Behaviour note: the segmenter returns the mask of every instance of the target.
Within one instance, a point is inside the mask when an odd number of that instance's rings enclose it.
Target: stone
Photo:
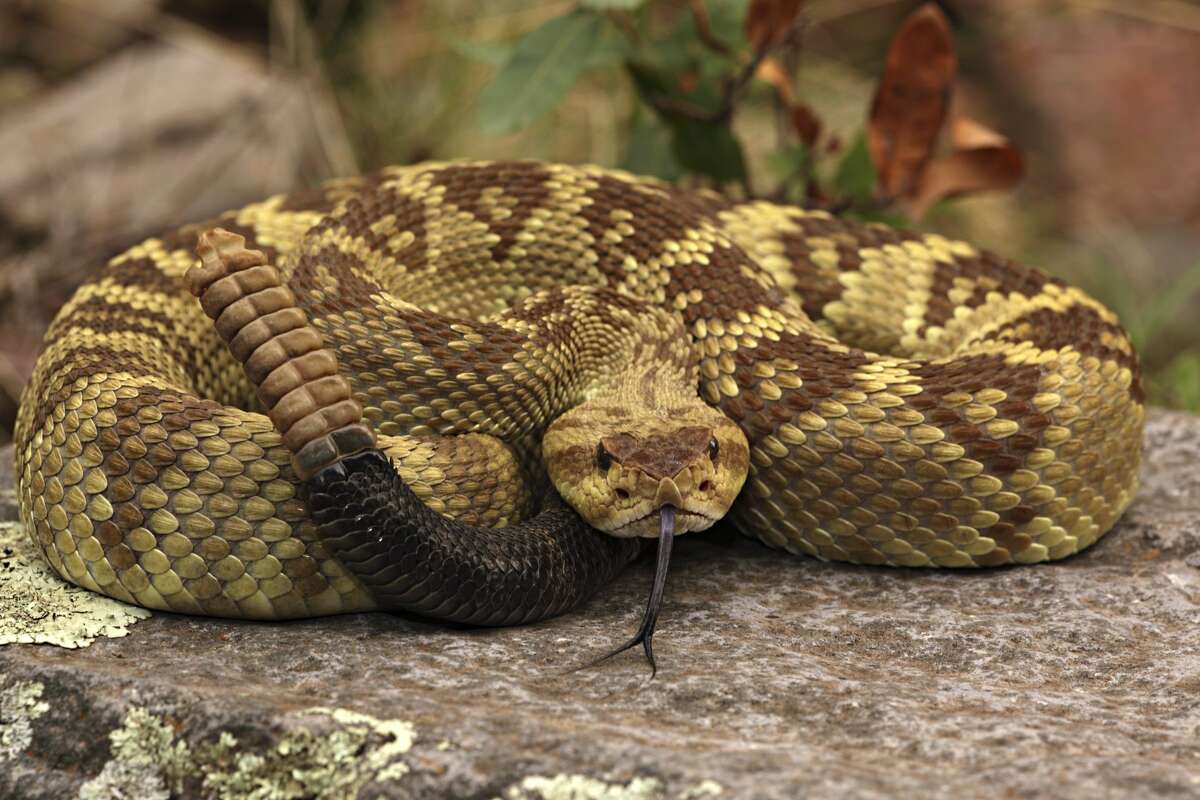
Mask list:
[[[339,147],[328,153],[321,121],[330,113],[325,100],[301,81],[273,75],[267,67],[210,35],[177,30],[163,40],[126,47],[40,99],[23,113],[0,118],[0,149],[10,153],[29,153],[29,157],[0,160],[0,213],[9,227],[36,241],[46,237],[59,248],[51,254],[61,259],[64,253],[87,253],[78,239],[93,245],[127,243],[178,226],[178,220],[199,220],[294,186],[298,176],[356,170],[352,159]]]
[[[66,0],[40,0],[35,4],[8,3],[0,7],[0,49],[9,55],[8,61],[32,65],[35,70],[58,77],[83,69],[124,46],[143,38],[152,31],[162,36],[165,28],[161,0],[108,0],[102,9]]]
[[[1124,520],[1091,550],[1060,563],[967,572],[866,568],[785,556],[724,529],[679,539],[656,645],[660,668],[654,681],[637,653],[589,667],[589,662],[637,627],[653,565],[639,562],[581,610],[544,623],[508,629],[457,629],[391,615],[369,614],[272,624],[154,614],[120,638],[101,638],[80,650],[19,643],[0,647],[0,796],[59,797],[416,797],[672,799],[723,797],[1197,796],[1200,792],[1200,427],[1200,418],[1156,410],[1149,415],[1143,488]]]
[[[219,38],[189,26],[154,27],[145,17],[157,14],[155,3],[127,0],[104,4],[107,25],[96,26],[93,4],[55,1],[38,10],[52,18],[28,27],[75,40],[71,32],[81,25],[142,40],[147,29],[157,31],[148,41],[92,43],[102,50],[86,58],[106,56],[78,75],[26,102],[20,112],[0,116],[0,152],[15,155],[0,160],[0,442],[10,436],[19,392],[28,379],[51,315],[67,301],[75,287],[109,258],[144,238],[177,228],[182,220],[198,221],[330,175],[359,172],[327,93],[314,81],[277,71]],[[42,42],[39,52],[61,52],[54,39]],[[7,13],[0,9],[0,31]]]

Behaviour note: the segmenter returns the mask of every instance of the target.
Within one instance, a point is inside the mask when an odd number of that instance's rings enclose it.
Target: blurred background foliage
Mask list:
[[[962,237],[1080,284],[1120,313],[1142,353],[1152,403],[1200,412],[1200,148],[1196,147],[1196,109],[1200,107],[1200,6],[1178,0],[692,0],[120,0],[99,4],[76,0],[0,0],[0,149],[0,308],[0,429],[8,425],[43,329],[70,291],[103,256],[201,211],[210,213],[323,177],[433,158],[536,158],[617,166],[694,185],[813,206]],[[120,139],[71,159],[46,142],[109,122]],[[110,207],[79,212],[70,186],[86,170],[101,170]],[[183,78],[158,100],[174,51],[204,57],[203,80]],[[170,181],[192,202],[158,199],[134,215],[135,199]],[[222,173],[218,162],[235,158],[212,142],[236,148],[257,141],[263,152]],[[276,120],[274,99],[295,89],[303,111]],[[51,201],[32,201],[46,183],[58,187]],[[195,154],[196,164],[184,170],[180,153]],[[173,146],[171,158],[144,155]],[[176,101],[180,111],[150,113]]]

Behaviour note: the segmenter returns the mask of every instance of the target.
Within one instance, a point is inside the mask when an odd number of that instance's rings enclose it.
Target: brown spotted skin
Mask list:
[[[731,515],[741,529],[776,547],[829,559],[910,566],[973,566],[1044,561],[1076,553],[1110,529],[1135,494],[1144,410],[1136,356],[1115,315],[1080,291],[1032,269],[933,234],[904,233],[765,202],[739,203],[597,168],[527,163],[457,163],[403,167],[248,206],[218,220],[277,270],[338,362],[355,403],[406,481],[433,509],[474,524],[506,525],[523,517],[549,463],[553,419],[583,404],[589,412],[565,416],[560,449],[581,459],[561,471],[593,493],[667,491],[652,481],[654,455],[628,450],[634,464],[584,476],[578,441],[618,436],[623,406],[640,391],[635,369],[606,407],[598,375],[615,376],[620,358],[661,366],[650,400],[662,408],[695,392],[721,414],[698,424],[730,436],[713,473],[717,491],[749,473]],[[215,615],[282,618],[373,608],[372,595],[323,550],[300,496],[291,455],[229,347],[225,344],[184,281],[201,228],[192,226],[129,249],[78,291],[53,322],[17,419],[16,460],[22,517],[51,567],[78,585],[148,607]],[[680,492],[704,480],[679,472]]]

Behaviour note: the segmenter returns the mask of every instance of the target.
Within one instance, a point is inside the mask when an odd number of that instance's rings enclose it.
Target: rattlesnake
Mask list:
[[[1136,492],[1144,407],[1137,358],[1115,315],[1077,288],[967,244],[759,200],[741,201],[605,169],[536,163],[451,162],[400,167],[245,206],[208,225],[186,227],[128,249],[76,292],[51,325],[20,409],[15,439],[20,509],[31,536],[57,574],[80,586],[150,608],[220,616],[283,618],[396,607],[469,622],[518,622],[564,611],[590,594],[637,552],[636,537],[656,536],[666,507],[680,531],[703,529],[727,512],[739,530],[794,553],[867,564],[959,567],[1038,562],[1076,554],[1113,526]],[[258,347],[279,330],[235,339],[255,319],[292,303],[301,309],[291,347]],[[233,321],[221,309],[254,291],[275,299]],[[205,292],[231,270],[262,276],[219,298]],[[306,387],[301,405],[281,412],[280,388]],[[547,479],[560,494],[598,534],[546,491]],[[529,521],[543,494],[549,510]]]

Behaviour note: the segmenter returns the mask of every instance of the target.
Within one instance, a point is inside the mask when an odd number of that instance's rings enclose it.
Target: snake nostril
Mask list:
[[[615,490],[616,497],[621,500],[625,500],[629,499],[629,492],[624,489],[619,488]]]
[[[712,487],[711,480],[704,480],[699,484],[698,489],[701,492],[709,492]]]

